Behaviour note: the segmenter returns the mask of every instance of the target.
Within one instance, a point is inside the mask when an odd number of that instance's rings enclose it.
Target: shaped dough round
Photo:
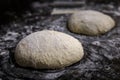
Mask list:
[[[15,57],[16,62],[21,66],[26,67],[30,67],[38,69],[56,69],[65,67],[77,62],[82,58],[84,54],[82,45],[81,44],[78,40],[71,36],[61,32],[47,30],[43,30],[43,31],[36,32],[29,35],[23,39],[19,42],[16,48]]]
[[[85,11],[80,11],[72,14],[68,22],[68,27],[70,31],[76,33],[80,33],[88,35],[96,35],[103,34],[108,31],[112,29],[115,25],[115,21],[109,16],[100,12],[91,10],[83,10]]]

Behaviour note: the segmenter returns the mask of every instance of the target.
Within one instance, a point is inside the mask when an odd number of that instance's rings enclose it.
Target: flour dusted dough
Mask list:
[[[70,31],[76,33],[80,33],[88,35],[97,35],[102,34],[108,31],[114,27],[115,25],[115,21],[109,16],[100,12],[92,10],[82,10],[84,11],[80,11],[72,14],[68,22],[68,27]]]
[[[84,54],[82,45],[81,44],[78,40],[71,36],[61,32],[47,30],[43,30],[43,31],[36,32],[29,35],[23,39],[19,42],[16,48],[15,57],[16,62],[21,66],[26,67],[30,67],[38,69],[56,69],[65,67],[77,62],[82,58]]]

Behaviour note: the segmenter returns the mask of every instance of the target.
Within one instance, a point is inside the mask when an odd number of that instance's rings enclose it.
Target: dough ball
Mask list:
[[[78,40],[71,36],[61,32],[47,30],[43,30],[43,31],[36,32],[29,35],[23,39],[19,42],[16,48],[15,55],[14,54],[16,62],[21,66],[26,67],[30,67],[38,69],[57,69],[65,67],[77,62],[82,58],[84,54],[82,45],[81,44]]]
[[[68,22],[68,27],[70,31],[76,33],[90,35],[96,35],[105,34],[103,33],[107,32],[112,29],[115,25],[115,21],[109,16],[100,12],[91,10],[82,10],[84,11],[80,11],[72,14]]]

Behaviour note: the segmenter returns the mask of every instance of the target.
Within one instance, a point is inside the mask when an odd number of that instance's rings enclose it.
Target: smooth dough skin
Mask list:
[[[91,10],[84,10],[82,11],[78,11],[80,12],[73,13],[68,21],[68,27],[71,32],[88,35],[98,35],[103,34],[108,31],[112,29],[115,25],[115,21],[109,16],[100,12]]]
[[[65,67],[77,62],[82,58],[84,54],[82,45],[81,44],[78,40],[71,36],[61,32],[47,30],[43,30],[43,31],[36,32],[29,35],[23,39],[19,42],[16,48],[15,55],[15,59],[17,63],[21,66],[26,67],[31,67],[37,69],[57,69]]]

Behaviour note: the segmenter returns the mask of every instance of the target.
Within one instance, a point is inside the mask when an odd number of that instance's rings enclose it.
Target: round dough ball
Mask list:
[[[78,40],[71,36],[61,32],[47,30],[43,30],[43,31],[36,32],[29,35],[20,41],[16,48],[15,57],[16,62],[21,66],[26,67],[30,67],[38,69],[56,69],[65,67],[77,62],[82,58],[84,54],[82,45],[81,44]]]
[[[73,14],[72,14],[68,22],[68,27],[70,31],[76,33],[80,33],[88,35],[97,35],[102,34],[108,31],[114,27],[115,25],[115,21],[109,16],[100,12],[91,10],[84,10],[82,11],[77,12]]]

